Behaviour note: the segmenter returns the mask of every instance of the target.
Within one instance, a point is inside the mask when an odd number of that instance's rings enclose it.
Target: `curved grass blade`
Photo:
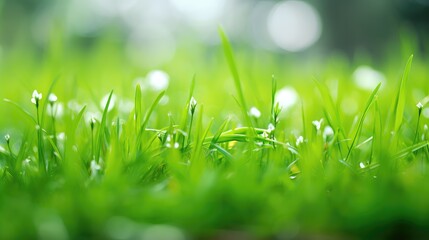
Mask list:
[[[232,48],[230,43],[226,35],[221,27],[219,27],[218,30],[221,39],[224,52],[228,65],[233,77],[234,83],[238,96],[239,102],[241,106],[242,113],[248,125],[249,126],[253,127],[253,125],[250,117],[248,113],[247,106],[242,88],[241,83],[234,57]]]
[[[7,98],[3,99],[4,101],[13,105],[16,107],[27,116],[35,123],[33,124],[37,124],[37,122],[35,118],[33,117],[31,113],[30,113],[19,105],[19,104],[9,99],[5,99]]]
[[[401,80],[400,84],[396,98],[395,103],[394,113],[395,117],[394,131],[397,132],[399,129],[402,123],[403,118],[403,114],[405,106],[406,94],[405,90],[407,81],[413,58],[413,55],[411,55],[408,60],[405,67]]]
[[[367,102],[363,113],[359,120],[355,135],[354,136],[350,147],[346,157],[344,161],[347,161],[349,158],[353,149],[354,149],[358,139],[360,135],[361,130],[367,113],[368,112],[370,107],[374,101],[374,99],[379,90],[380,86],[381,88],[381,83],[379,83],[370,96]]]
[[[104,129],[106,124],[107,118],[107,114],[111,99],[113,94],[113,90],[112,90],[109,95],[107,102],[104,109],[101,121],[99,128],[97,132],[96,138],[95,153],[95,159],[94,159],[98,164],[99,162],[101,152],[101,148],[103,139],[105,133]]]
[[[146,127],[149,121],[151,115],[155,108],[159,103],[159,102],[164,95],[166,91],[162,91],[157,97],[154,101],[149,109],[146,114],[142,124],[140,128],[140,130],[137,136],[137,143],[138,149],[140,149],[141,141],[141,137],[146,129]]]

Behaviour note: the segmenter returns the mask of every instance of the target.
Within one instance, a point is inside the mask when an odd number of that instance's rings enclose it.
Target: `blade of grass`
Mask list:
[[[413,58],[413,55],[411,55],[408,60],[405,67],[401,80],[397,95],[396,94],[394,113],[395,117],[394,132],[397,133],[402,123],[403,118],[403,114],[405,106],[406,96],[406,85]]]
[[[253,125],[250,117],[248,113],[248,110],[244,95],[241,84],[241,82],[235,61],[232,48],[229,40],[221,27],[219,27],[218,30],[221,39],[224,52],[228,65],[233,77],[235,87],[238,95],[238,99],[241,106],[242,113],[248,126],[253,127]]]
[[[375,97],[378,92],[379,88],[381,87],[381,83],[379,83],[370,96],[367,102],[364,110],[359,120],[357,130],[356,128],[356,133],[355,133],[350,147],[346,157],[344,161],[348,162],[347,161],[349,158],[353,149],[354,149],[358,139],[360,135],[361,130],[367,113],[374,100]]]
[[[142,124],[140,128],[140,130],[137,136],[137,147],[139,151],[140,149],[142,136],[145,131],[150,118],[156,106],[158,106],[159,103],[162,97],[164,96],[165,92],[166,91],[162,91],[157,97],[152,104],[149,109],[146,113]]]
[[[113,90],[112,90],[109,95],[106,105],[105,105],[102,117],[101,122],[96,135],[95,153],[95,159],[94,159],[97,163],[101,163],[99,162],[100,158],[103,139],[105,132],[104,128],[106,127],[107,116],[108,110],[113,93]]]

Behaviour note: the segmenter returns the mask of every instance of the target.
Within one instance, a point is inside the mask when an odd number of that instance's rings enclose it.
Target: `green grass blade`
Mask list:
[[[47,107],[47,106],[49,103],[48,99],[50,94],[52,93],[53,89],[57,82],[59,78],[60,77],[56,77],[51,83],[47,93],[45,101],[44,101],[42,106],[41,109],[42,110],[41,115],[40,124],[42,128],[44,125],[45,114]]]
[[[218,31],[221,38],[223,48],[224,52],[228,65],[233,77],[235,87],[238,95],[238,99],[241,106],[242,113],[245,119],[245,120],[249,126],[253,126],[251,119],[248,113],[248,110],[244,95],[241,84],[241,82],[235,61],[232,48],[230,43],[226,35],[221,27],[219,27]]]
[[[142,136],[145,131],[150,118],[156,106],[158,106],[159,103],[162,97],[164,96],[165,92],[166,91],[162,91],[157,97],[152,104],[149,109],[146,113],[142,124],[140,128],[140,130],[137,136],[137,141],[136,145],[139,150],[140,148]]]
[[[140,84],[137,84],[135,91],[135,107],[134,111],[135,117],[135,122],[136,130],[138,133],[140,129],[138,128],[141,126],[142,110],[142,93]]]
[[[101,122],[96,135],[95,154],[95,158],[94,160],[98,163],[99,163],[101,152],[102,144],[105,132],[107,117],[108,110],[113,93],[113,90],[112,90],[109,95],[106,105],[104,108],[103,114],[102,117]]]
[[[355,133],[350,147],[346,157],[345,160],[346,161],[348,160],[350,156],[352,151],[357,143],[358,137],[359,139],[360,134],[366,115],[369,110],[370,107],[374,101],[375,97],[378,92],[380,87],[381,87],[381,83],[379,83],[370,96],[367,102],[364,110],[363,113],[360,118],[358,124],[358,126]]]
[[[402,76],[395,103],[395,108],[394,112],[395,118],[394,131],[397,132],[402,124],[404,108],[405,108],[406,94],[406,85],[413,58],[413,55],[411,55],[408,60],[406,64],[405,69]]]
[[[37,124],[37,122],[35,118],[33,117],[31,113],[30,113],[19,105],[19,104],[9,99],[4,99],[4,101],[11,104],[17,108],[23,113],[31,119],[34,123],[35,124]]]

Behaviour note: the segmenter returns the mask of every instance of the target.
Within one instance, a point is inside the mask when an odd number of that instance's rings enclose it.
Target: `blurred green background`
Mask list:
[[[361,66],[370,65],[382,75],[374,74],[390,81],[397,81],[405,60],[413,52],[417,59],[425,59],[428,51],[428,32],[429,0],[409,0],[295,1],[205,0],[159,0],[155,1],[135,0],[65,0],[61,1],[39,0],[1,0],[0,5],[0,98],[13,99],[25,106],[30,105],[29,96],[34,89],[46,90],[52,81],[57,77],[61,79],[55,91],[64,101],[73,99],[98,105],[98,100],[113,88],[120,97],[131,100],[135,83],[147,79],[150,71],[161,70],[168,74],[170,90],[174,92],[174,99],[167,104],[165,111],[172,111],[179,108],[186,99],[179,99],[188,91],[190,80],[194,74],[198,77],[196,97],[206,104],[209,116],[226,117],[230,111],[225,106],[236,106],[232,96],[235,92],[223,56],[217,31],[218,26],[222,25],[233,43],[247,92],[256,106],[264,102],[259,90],[269,93],[269,85],[272,73],[277,77],[280,86],[291,85],[306,90],[314,77],[324,80],[352,81],[354,72]],[[2,131],[7,132],[26,124],[16,120],[20,113],[7,104],[1,103],[1,111],[6,117],[0,118],[0,124],[7,127]],[[307,94],[311,96],[312,92],[300,91],[300,97]],[[418,78],[425,79],[424,70]]]

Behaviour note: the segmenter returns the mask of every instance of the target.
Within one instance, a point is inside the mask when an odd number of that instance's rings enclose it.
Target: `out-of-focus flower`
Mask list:
[[[257,118],[259,118],[261,116],[261,112],[255,107],[251,107],[249,112],[250,116]]]
[[[32,94],[31,102],[36,105],[37,108],[39,105],[39,103],[42,98],[42,93],[38,93],[37,89],[36,91],[35,89]]]

